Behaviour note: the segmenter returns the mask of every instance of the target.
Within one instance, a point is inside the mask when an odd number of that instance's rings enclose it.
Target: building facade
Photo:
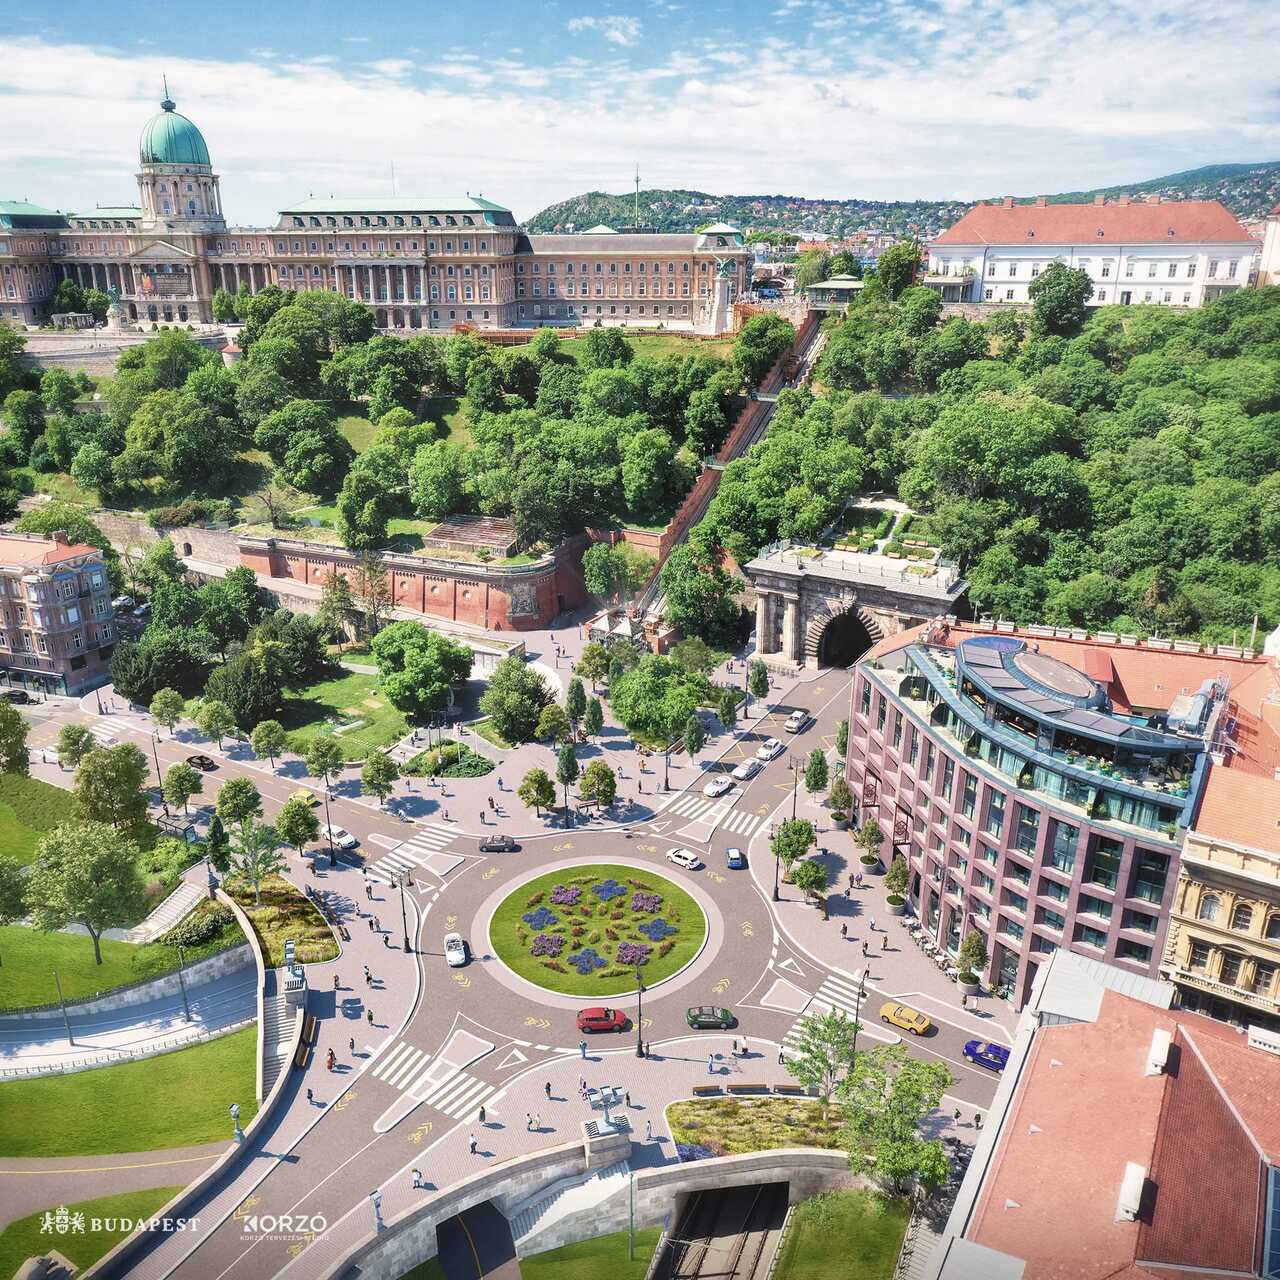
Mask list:
[[[1237,723],[1234,692],[1273,670],[1274,662],[1235,651],[1189,656],[1164,647],[1096,642],[1038,627],[1025,632],[939,622],[881,641],[857,667],[853,686],[847,771],[861,820],[875,817],[910,869],[909,899],[923,925],[952,954],[969,930],[978,929],[988,944],[990,985],[1021,1006],[1042,962],[1060,946],[1149,977],[1158,974],[1178,882],[1180,848],[1196,814],[1212,752],[1231,754],[1231,743],[1219,741]]]
[[[1135,201],[1123,196],[1112,202],[1098,196],[1092,204],[1052,204],[1043,198],[1023,205],[1006,198],[1000,205],[980,203],[928,245],[927,271],[921,282],[939,291],[946,302],[1030,303],[1029,286],[1054,261],[1088,272],[1094,290],[1089,306],[1143,304],[1194,308],[1248,284],[1257,243],[1219,201]]]
[[[49,692],[78,693],[107,682],[116,635],[108,574],[103,554],[97,547],[70,543],[63,533],[50,536],[7,533],[0,536],[0,667],[9,685]]]
[[[219,182],[202,135],[167,95],[143,131],[139,152],[139,205],[65,214],[16,200],[0,202],[0,316],[9,323],[34,324],[45,318],[60,279],[118,293],[132,322],[210,323],[214,290],[330,290],[371,306],[379,328],[394,330],[609,325],[713,331],[732,313],[715,305],[718,277],[729,300],[748,288],[751,255],[738,229],[718,223],[696,234],[601,233],[581,235],[528,235],[508,208],[479,196],[309,199],[282,211],[273,228],[227,224]]]

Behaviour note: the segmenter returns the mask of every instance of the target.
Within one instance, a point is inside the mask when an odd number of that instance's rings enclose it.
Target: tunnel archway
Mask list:
[[[810,629],[806,648],[819,666],[830,667],[850,667],[882,637],[881,629],[871,617],[856,607],[817,619]]]

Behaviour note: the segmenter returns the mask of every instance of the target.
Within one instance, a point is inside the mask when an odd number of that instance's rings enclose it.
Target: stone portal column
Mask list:
[[[403,296],[403,300],[407,303],[411,300],[408,271],[407,266],[401,266],[401,280]]]
[[[772,651],[772,637],[770,633],[770,597],[763,592],[759,592],[757,597],[756,614],[756,633],[757,653],[762,655]]]
[[[784,656],[792,661],[797,662],[801,661],[798,598],[787,598],[785,602],[783,649]]]
[[[393,290],[391,274],[391,267],[384,267],[385,283],[388,305],[393,301]]]

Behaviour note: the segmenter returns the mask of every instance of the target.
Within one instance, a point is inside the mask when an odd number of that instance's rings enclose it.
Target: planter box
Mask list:
[[[962,994],[969,996],[975,996],[981,993],[981,982],[968,983],[964,982],[958,982],[958,987]]]
[[[906,904],[904,902],[898,904],[888,903],[886,909],[891,916],[901,916],[905,913]]]
[[[859,859],[859,867],[864,874],[876,875],[884,873],[884,867],[882,862],[878,858],[871,862],[869,862]]]

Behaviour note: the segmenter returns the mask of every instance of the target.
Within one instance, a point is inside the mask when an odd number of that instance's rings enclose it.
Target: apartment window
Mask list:
[[[1105,951],[1107,943],[1107,936],[1104,931],[1088,926],[1077,924],[1074,931],[1074,939],[1077,943],[1081,943],[1094,948]]]
[[[1134,264],[1131,262],[1127,262],[1125,266],[1125,278],[1132,278],[1134,274]]]
[[[1177,272],[1177,263],[1170,263],[1168,266],[1168,277],[1171,279],[1176,278]]]
[[[1162,854],[1139,848],[1137,854],[1134,881],[1131,896],[1148,902],[1159,903],[1163,898],[1168,872],[1168,859]]]
[[[1047,927],[1061,933],[1065,926],[1065,918],[1062,914],[1044,907],[1038,907],[1036,914],[1036,923]]]
[[[1100,271],[1101,278],[1109,278],[1111,273],[1111,268],[1110,264],[1102,264]]]
[[[1150,963],[1152,952],[1151,947],[1132,940],[1122,938],[1118,940],[1116,952],[1117,958],[1129,960],[1145,964]]]
[[[1025,931],[1022,925],[1002,917],[1001,922],[1003,932],[1009,937],[1017,941],[1021,941],[1025,935]]]
[[[1248,932],[1252,925],[1253,911],[1249,905],[1241,903],[1235,906],[1232,912],[1230,926],[1234,931]]]
[[[892,745],[895,750],[900,749],[902,734],[902,726],[903,722],[901,712],[895,710],[893,719],[892,738]]]
[[[1110,920],[1112,915],[1112,904],[1091,895],[1081,895],[1078,906],[1080,912],[1092,915],[1105,920]]]
[[[987,273],[988,277],[994,277],[996,274],[997,266],[994,261],[988,264]]]
[[[995,887],[995,883],[993,878],[982,872],[979,871],[975,873],[975,882],[978,887],[988,894],[994,894]]]
[[[1219,975],[1219,980],[1227,985],[1236,985],[1238,981],[1241,967],[1241,957],[1233,953],[1223,953]]]
[[[935,759],[935,748],[931,742],[926,742],[925,753],[925,758],[923,772],[923,779],[927,781],[931,780],[933,775]],[[1276,919],[1280,922],[1280,916]]]
[[[1157,274],[1158,266],[1155,262],[1148,263],[1148,278],[1155,278]]]
[[[1190,305],[1192,295],[1189,291],[1184,291],[1182,298],[1183,305]]]
[[[942,796],[946,800],[950,800],[952,793],[955,768],[955,762],[949,757],[943,756],[943,767],[940,791]]]
[[[1122,917],[1122,927],[1126,929],[1135,930],[1151,934],[1156,933],[1157,918],[1146,913],[1130,910],[1125,910]]]
[[[1238,260],[1232,260],[1228,265],[1228,278],[1235,278],[1237,273],[1238,264]]]
[[[977,780],[973,775],[962,772],[962,790],[960,808],[962,814],[967,818],[972,818],[976,808]]]
[[[1004,793],[989,789],[989,795],[984,830],[989,834],[997,838],[1001,835],[1004,821],[1006,798]]]
[[[876,704],[876,727],[877,731],[883,734],[886,718],[886,702],[882,695],[877,695]]]
[[[1070,896],[1070,891],[1068,887],[1046,877],[1041,877],[1039,884],[1039,895],[1060,902],[1066,902]]]
[[[1013,301],[1014,297],[1014,290],[1010,288],[1005,290],[1005,301]]]
[[[1017,263],[1010,263],[1008,274],[1010,278],[1016,278],[1017,274]]]
[[[989,301],[993,299],[993,289],[989,288],[984,288],[984,300]]]
[[[860,713],[865,716],[870,714],[871,690],[870,682],[864,679],[861,686],[860,705]]]
[[[1208,276],[1211,278],[1215,278],[1218,272],[1219,260],[1210,260],[1208,264]]]
[[[1258,961],[1255,961],[1254,977],[1247,988],[1253,993],[1260,994],[1266,994],[1270,992],[1273,982],[1276,969],[1274,965]]]
[[[1121,846],[1118,842],[1106,837],[1096,837],[1096,843],[1090,855],[1088,870],[1085,878],[1089,882],[1113,890],[1117,887],[1120,864]]]
[[[1187,264],[1187,278],[1194,278],[1196,273],[1196,263],[1193,261]]]
[[[1106,302],[1106,290],[1100,290],[1097,295],[1099,303]]]
[[[1039,816],[1038,812],[1023,805],[1018,805],[1017,822],[1015,833],[1015,848],[1027,853],[1034,853],[1038,838]]]
[[[1207,969],[1211,951],[1209,944],[1199,941],[1193,941],[1188,956],[1187,965],[1188,969],[1203,971]]]
[[[1031,265],[1030,275],[1034,278],[1040,274],[1040,264],[1037,262]]]
[[[1268,917],[1265,925],[1264,936],[1267,940],[1274,941],[1280,941],[1280,913]]]
[[[917,762],[919,743],[919,735],[913,727],[908,729],[908,763],[913,766]]]
[[[1021,895],[1006,889],[1004,896],[1004,904],[1016,910],[1025,915],[1027,906],[1027,899]]]

